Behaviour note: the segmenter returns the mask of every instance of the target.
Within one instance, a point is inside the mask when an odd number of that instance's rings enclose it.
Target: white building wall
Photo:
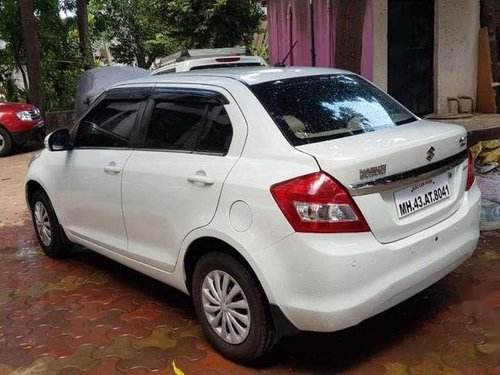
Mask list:
[[[447,98],[465,95],[476,98],[477,86],[478,33],[480,25],[480,0],[436,0],[435,27],[434,87],[435,105],[435,113],[448,113]]]

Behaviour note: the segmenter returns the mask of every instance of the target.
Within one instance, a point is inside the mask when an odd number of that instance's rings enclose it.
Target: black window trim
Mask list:
[[[190,150],[172,150],[157,148],[151,148],[145,147],[145,143],[154,109],[158,101],[163,101],[205,104],[216,104],[224,106],[225,109],[227,104],[231,104],[226,96],[218,91],[206,89],[190,88],[156,87],[152,92],[146,105],[145,106],[140,128],[138,132],[134,148],[141,151],[192,154],[198,155],[226,157],[231,147],[232,141],[227,151],[223,153],[209,152]],[[205,100],[195,100],[196,96],[205,98]],[[184,97],[178,98],[180,94],[185,94]],[[231,121],[231,126],[233,129],[233,137],[234,135],[234,128]],[[205,122],[204,126],[206,126],[206,117]]]
[[[153,86],[142,86],[140,87],[122,87],[110,89],[99,96],[88,110],[78,121],[71,134],[71,143],[75,145],[76,138],[79,130],[82,125],[84,119],[97,107],[105,100],[137,100],[140,104],[127,147],[93,147],[88,146],[78,147],[74,145],[73,149],[80,150],[133,150],[137,142],[138,135],[143,119],[147,103],[153,89]]]
[[[208,104],[219,104],[224,105],[229,104],[228,99],[223,94],[216,91],[206,89],[188,88],[157,87],[153,91],[150,97],[155,100],[162,99],[171,101],[188,102]]]

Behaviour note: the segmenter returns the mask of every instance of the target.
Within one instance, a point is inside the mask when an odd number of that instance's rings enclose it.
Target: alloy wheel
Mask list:
[[[37,231],[42,242],[46,246],[50,246],[52,239],[52,232],[49,218],[48,213],[45,207],[39,200],[35,205],[34,211],[34,215],[36,227]]]
[[[5,146],[5,139],[0,133],[0,151],[2,151]]]
[[[251,319],[249,305],[246,296],[238,283],[226,272],[219,270],[215,270],[206,275],[203,282],[202,289],[202,301],[204,312],[211,327],[218,336],[228,343],[233,344],[240,344],[247,338],[250,329]]]

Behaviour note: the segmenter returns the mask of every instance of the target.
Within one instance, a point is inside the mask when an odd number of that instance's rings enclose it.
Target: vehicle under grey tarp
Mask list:
[[[97,98],[110,86],[118,82],[125,81],[150,75],[148,70],[136,67],[124,66],[118,66],[116,67],[108,67],[96,68],[85,72],[81,79],[79,81],[76,91],[76,117],[79,118],[85,113],[93,101]]]

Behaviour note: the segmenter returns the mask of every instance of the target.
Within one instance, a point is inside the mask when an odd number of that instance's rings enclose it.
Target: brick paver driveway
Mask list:
[[[38,374],[69,373],[107,374],[120,373],[139,374],[157,371],[161,373],[238,374],[263,372],[276,373],[434,374],[500,374],[499,358],[500,284],[500,232],[483,233],[476,255],[452,274],[429,289],[406,302],[354,328],[332,334],[303,334],[283,340],[264,366],[252,369],[238,366],[220,356],[209,347],[201,333],[188,297],[164,285],[83,248],[78,248],[69,260],[55,261],[45,257],[36,243],[24,202],[23,180],[30,153],[0,159],[0,374]]]

